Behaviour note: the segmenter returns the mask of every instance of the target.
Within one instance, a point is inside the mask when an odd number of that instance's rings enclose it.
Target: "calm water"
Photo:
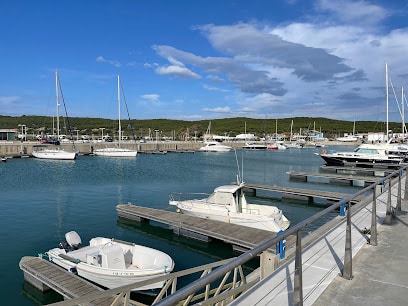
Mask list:
[[[317,172],[323,163],[320,157],[315,155],[316,149],[291,149],[284,151],[237,151],[237,158],[234,152],[217,154],[211,153],[171,153],[164,155],[139,154],[136,159],[120,159],[86,156],[80,157],[75,161],[49,161],[34,159],[13,159],[0,164],[1,183],[0,190],[0,241],[3,259],[0,261],[2,305],[39,305],[56,301],[56,295],[51,293],[43,295],[24,283],[23,274],[18,265],[22,256],[35,256],[57,246],[59,242],[64,240],[64,234],[71,230],[77,231],[85,243],[95,236],[113,237],[159,249],[171,255],[176,262],[176,271],[230,257],[234,255],[230,246],[218,242],[204,243],[173,235],[165,226],[158,224],[137,224],[118,219],[116,209],[117,204],[130,202],[137,205],[160,209],[175,210],[168,205],[168,195],[172,192],[203,192],[210,193],[217,186],[236,181],[237,169],[237,159],[241,169],[244,164],[243,175],[245,182],[252,183],[347,192],[353,193],[358,190],[353,187],[330,185],[318,182],[308,183],[289,181],[287,171]],[[259,202],[280,207],[291,222],[295,224],[319,211],[322,207],[297,201],[269,199],[267,194],[258,194],[258,198],[248,198],[253,202]],[[319,224],[311,226],[311,230]]]

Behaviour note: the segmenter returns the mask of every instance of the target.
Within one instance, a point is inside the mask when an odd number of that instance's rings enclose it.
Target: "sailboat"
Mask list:
[[[77,157],[77,152],[69,152],[59,148],[51,149],[47,147],[41,146],[36,146],[32,153],[33,156],[40,159],[64,160],[73,160]],[[56,107],[57,129],[57,140],[54,144],[59,145],[59,140],[60,136],[59,134],[60,130],[59,121],[59,83],[58,72],[56,69],[55,73],[56,93]]]
[[[118,89],[118,125],[119,123],[118,134],[119,138],[117,147],[109,147],[105,148],[97,149],[93,151],[93,154],[97,156],[116,157],[136,157],[137,153],[137,150],[128,149],[124,148],[121,148],[120,145],[122,138],[121,125],[120,108],[120,76],[118,75],[117,79],[118,85],[117,83]]]

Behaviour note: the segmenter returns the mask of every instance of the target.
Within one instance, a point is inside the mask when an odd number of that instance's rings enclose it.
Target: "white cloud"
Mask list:
[[[97,62],[101,62],[110,64],[116,67],[121,67],[121,63],[118,61],[114,60],[110,60],[106,59],[102,56],[98,56],[96,59]]]
[[[184,67],[172,65],[168,66],[165,66],[157,67],[155,71],[157,73],[161,75],[173,75],[179,77],[197,79],[201,78],[199,75]]]
[[[231,112],[230,107],[226,106],[224,107],[208,108],[204,108],[203,111],[208,112],[215,113],[219,113],[226,114]]]

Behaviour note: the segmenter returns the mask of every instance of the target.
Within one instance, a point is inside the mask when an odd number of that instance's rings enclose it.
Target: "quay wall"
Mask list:
[[[164,141],[160,142],[135,143],[127,142],[122,142],[120,147],[134,149],[141,153],[151,153],[157,151],[177,152],[190,151],[196,151],[203,146],[203,142],[170,141]],[[23,142],[19,141],[0,141],[0,157],[13,157],[32,156],[33,148],[39,146],[51,148],[55,148],[55,146],[50,144],[46,145],[38,142],[32,141]],[[115,145],[115,143],[99,142],[89,142],[85,143],[81,142],[74,142],[74,148],[72,143],[62,143],[60,147],[68,151],[79,151],[81,155],[87,155],[92,153],[94,149],[98,149]],[[245,144],[245,142],[240,142],[235,141],[231,142],[222,142],[236,149],[241,149]],[[324,143],[326,146],[347,145],[352,145],[356,146],[360,143],[344,143],[331,141]]]
[[[204,144],[200,142],[179,142],[176,141],[172,142],[164,142],[132,143],[121,142],[121,147],[131,149],[135,149],[141,153],[151,153],[157,151],[177,152],[188,151],[197,151]],[[0,157],[15,157],[32,156],[33,149],[39,146],[50,148],[55,148],[55,146],[50,144],[41,144],[37,142],[22,142],[16,141],[14,142],[9,141],[5,142],[0,142]],[[68,151],[78,151],[82,155],[87,155],[92,153],[96,149],[113,146],[116,144],[114,143],[95,143],[90,142],[86,143],[74,143],[74,147],[72,143],[62,143],[59,147]],[[230,143],[230,145],[236,148],[241,148],[243,144],[241,143]]]

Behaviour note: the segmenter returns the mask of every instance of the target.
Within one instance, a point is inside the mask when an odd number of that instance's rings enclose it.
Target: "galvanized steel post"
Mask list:
[[[388,197],[386,210],[385,223],[386,224],[390,225],[391,223],[392,216],[391,213],[391,178],[389,178],[388,185]]]
[[[402,173],[402,169],[400,169],[398,177],[398,193],[397,198],[396,211],[401,211],[401,181]]]
[[[408,200],[408,179],[407,174],[408,168],[405,168],[405,185],[404,196],[404,200]]]
[[[301,230],[297,230],[296,243],[295,265],[294,286],[294,295],[293,299],[294,305],[301,306],[303,305],[303,292],[302,271],[302,252],[301,239],[302,234]]]
[[[352,275],[352,259],[351,228],[351,206],[350,201],[346,204],[348,204],[347,211],[347,218],[346,233],[345,250],[344,267],[342,273],[342,277],[346,279],[351,280],[353,276]]]
[[[376,191],[377,187],[376,185],[373,189],[372,211],[371,218],[370,240],[370,245],[377,246],[377,227],[376,208]]]

